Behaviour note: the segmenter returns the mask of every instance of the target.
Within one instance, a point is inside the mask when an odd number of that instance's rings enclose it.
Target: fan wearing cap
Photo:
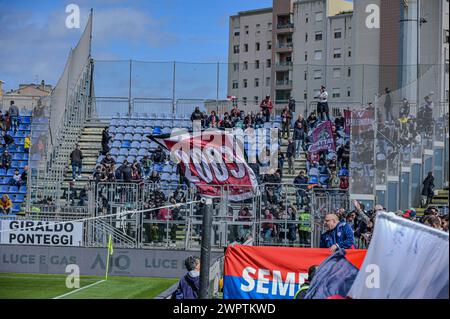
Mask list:
[[[270,116],[273,108],[273,104],[270,98],[270,95],[266,95],[265,99],[262,100],[260,106],[262,112],[265,117],[265,122],[269,122],[270,120]]]
[[[407,209],[403,215],[402,213],[402,217],[409,219],[413,221],[416,221],[416,212],[414,210],[410,209],[408,209],[408,211]]]

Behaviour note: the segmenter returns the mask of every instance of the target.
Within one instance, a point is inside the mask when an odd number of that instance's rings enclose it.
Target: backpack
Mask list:
[[[349,186],[348,177],[344,176],[345,177],[341,177],[340,186],[341,189],[348,189]]]

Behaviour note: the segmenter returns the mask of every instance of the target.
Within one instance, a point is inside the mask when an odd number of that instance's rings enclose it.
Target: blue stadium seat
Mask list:
[[[19,119],[20,123],[25,124],[30,124],[31,122],[31,117],[27,116],[19,116]]]
[[[14,138],[14,143],[17,145],[24,145],[24,138]]]
[[[129,151],[128,148],[121,148],[119,154],[124,156],[128,156]]]
[[[2,168],[0,170],[0,176],[5,176],[6,174],[6,169]]]
[[[121,146],[123,148],[130,148],[131,144],[131,141],[129,140],[123,140]]]
[[[121,134],[125,133],[126,128],[123,126],[118,126],[116,130],[116,133],[123,133]]]
[[[20,212],[20,205],[19,203],[15,203],[14,205],[13,203],[12,212],[14,214],[16,214]]]
[[[137,156],[136,159],[139,163],[140,163],[140,162],[143,158],[143,156]]]
[[[143,134],[141,140],[141,142],[146,141],[147,141],[148,143],[149,139],[146,135],[147,134]]]
[[[143,156],[148,155],[148,153],[147,149],[142,147],[142,145],[141,143],[141,148],[139,149],[138,154],[139,156]]]
[[[125,161],[125,156],[119,155],[121,156],[118,156],[114,158],[116,162],[116,164],[120,164],[123,163],[124,159]]]
[[[112,134],[116,133],[117,129],[117,127],[115,126],[110,126],[109,129],[109,133],[113,133]]]
[[[114,126],[119,126],[119,120],[117,118],[113,118],[110,123],[110,130],[111,132],[111,127]]]
[[[122,143],[121,144],[120,140],[116,140],[112,143],[112,147],[119,148],[120,148]]]
[[[136,158],[135,156],[129,156],[128,155],[127,160],[129,163],[133,163]]]
[[[162,134],[170,134],[172,130],[170,127],[164,127],[162,130]]]
[[[2,195],[8,193],[9,189],[9,186],[3,185],[1,185],[0,188],[0,195]]]
[[[115,156],[119,155],[119,149],[117,148],[113,148],[110,150],[110,154],[113,156]]]
[[[152,141],[150,143],[149,149],[153,150],[157,148],[158,144],[156,142]]]
[[[96,163],[98,164],[106,157],[104,155],[100,155],[98,158]]]
[[[162,175],[161,173],[161,180],[168,181],[172,180],[171,179],[171,175],[167,173],[163,173]]]
[[[124,137],[122,133],[118,133],[114,135],[114,139],[117,140],[121,141],[122,139],[123,141]]]
[[[11,201],[14,203],[20,203],[24,202],[25,196],[26,195],[20,194],[15,194],[14,199]]]
[[[26,194],[27,190],[27,189],[26,185],[22,185],[24,186],[20,186],[19,191],[19,193],[24,194]]]
[[[126,134],[125,134],[123,139],[126,140],[127,140],[131,141],[133,138],[132,134],[128,133]]]
[[[8,192],[9,193],[17,193],[19,192],[19,188],[16,186],[10,186]]]
[[[144,127],[140,126],[137,126],[134,131],[135,133],[136,135],[136,133],[139,134],[143,134],[144,132]]]
[[[175,183],[179,181],[179,178],[177,174],[175,173],[174,172],[171,176],[171,182]]]
[[[134,127],[130,126],[127,126],[125,130],[125,133],[129,134],[133,134],[134,132]]]
[[[12,160],[15,161],[22,160],[23,156],[23,154],[21,153],[16,153],[12,154]]]
[[[9,185],[10,178],[6,178],[0,177],[0,185]]]
[[[130,148],[129,155],[132,156],[138,156],[138,150],[136,148],[132,148],[131,150]]]
[[[12,177],[14,174],[14,169],[10,168],[10,170],[9,168],[6,174],[6,176],[8,176]]]
[[[19,124],[19,131],[30,131],[31,127],[31,125],[29,124]]]
[[[133,128],[137,126],[138,121],[134,119],[132,119],[128,121],[128,126],[132,126]]]
[[[130,146],[132,148],[140,149],[139,148],[141,147],[141,143],[138,141],[133,141]]]
[[[135,141],[141,141],[142,139],[142,135],[138,133],[139,134],[134,134],[132,140]]]
[[[125,128],[128,124],[128,121],[124,119],[122,119],[118,122],[118,126],[119,125],[125,129]]]
[[[11,163],[11,168],[15,168],[13,169],[18,168],[19,168],[19,161],[17,161],[13,160]]]

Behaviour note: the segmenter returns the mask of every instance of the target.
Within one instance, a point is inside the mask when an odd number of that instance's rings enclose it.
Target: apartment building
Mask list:
[[[272,35],[273,27],[272,8],[263,9],[240,12],[236,15],[230,17],[229,36],[228,95],[236,97],[241,103],[242,107],[246,106],[248,110],[257,110],[257,106],[265,95],[270,94],[272,85],[271,79],[272,71]]]
[[[433,101],[440,102],[441,114],[443,101],[448,102],[449,24],[449,0],[360,0],[351,2],[343,0],[273,0],[273,8],[242,12],[230,18],[228,94],[236,96],[240,100],[253,100],[259,95],[258,103],[266,93],[282,107],[290,95],[303,107],[309,105],[317,94],[321,84],[326,84],[330,103],[337,106],[341,104],[358,105],[378,100],[385,87],[391,88],[393,101],[398,104],[404,96],[413,104],[422,103],[424,97],[433,92]],[[256,60],[268,62],[263,74],[250,64]],[[253,49],[256,42],[267,42],[266,50],[259,53]],[[270,24],[271,28],[256,38],[256,25],[263,27]],[[261,78],[265,78],[263,89],[260,85]],[[367,25],[378,20],[379,25]],[[243,38],[244,29],[248,34]]]
[[[293,95],[297,101],[303,101],[306,105],[310,104],[319,93],[320,87],[323,83],[327,87],[330,101],[351,101],[354,97],[352,86],[352,67],[353,63],[352,48],[352,20],[353,16],[351,3],[341,2],[342,6],[338,6],[338,2],[333,2],[321,0],[302,0],[294,3],[294,23],[296,27],[293,40],[294,44],[294,78]]]

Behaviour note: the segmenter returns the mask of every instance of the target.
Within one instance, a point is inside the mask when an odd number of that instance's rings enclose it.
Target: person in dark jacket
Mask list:
[[[106,155],[109,152],[110,148],[108,144],[111,138],[112,138],[109,134],[109,128],[107,127],[106,126],[102,132],[102,139],[101,143],[102,149],[102,155]]]
[[[296,121],[296,124],[294,128],[294,137],[296,153],[296,158],[298,158],[300,157],[300,153],[303,148],[304,143],[305,139],[305,130],[302,122],[300,121]]]
[[[301,208],[300,207],[304,201],[302,198],[306,196],[306,192],[308,183],[308,178],[304,175],[304,171],[300,171],[299,173],[294,179],[293,183],[296,188],[297,192],[296,201],[297,208]]]
[[[391,92],[389,88],[387,86],[385,89],[385,94],[386,94],[384,106],[385,110],[385,118],[386,122],[390,122],[394,121],[394,118],[392,110],[393,110],[392,102],[391,97]]]
[[[432,200],[434,195],[434,180],[433,173],[430,171],[427,176],[423,182],[422,195],[422,202],[424,207],[431,203]]]
[[[5,150],[1,157],[0,162],[0,168],[9,169],[11,166],[12,157],[11,156],[8,151],[9,150]]]
[[[14,138],[10,135],[5,132],[7,131],[2,131],[3,141],[4,139],[3,148],[5,148],[9,145],[13,143],[14,143]]]
[[[203,115],[198,106],[196,106],[194,111],[191,115],[191,118],[190,118],[192,122],[195,121],[201,121],[203,117]]]
[[[329,248],[333,253],[339,249],[345,249],[354,248],[354,234],[349,224],[345,222],[340,222],[336,214],[327,214],[325,217],[325,225],[328,230],[321,235],[320,244],[320,248]]]
[[[300,287],[300,288],[296,294],[295,293],[294,299],[304,299],[305,295],[306,295],[309,288],[311,282],[315,274],[316,270],[318,267],[318,265],[312,265],[308,270],[308,277],[305,281]]]
[[[286,153],[286,156],[288,160],[288,172],[289,174],[293,174],[293,167],[294,157],[296,153],[295,145],[291,139],[289,139]]]
[[[74,181],[76,180],[77,174],[76,176],[77,169],[78,167],[78,178],[81,178],[82,168],[82,161],[83,157],[79,144],[76,144],[76,149],[71,152],[70,157],[72,168],[72,176]]]
[[[181,278],[179,284],[177,288],[172,295],[172,299],[198,299],[199,292],[200,286],[200,261],[199,257],[195,256],[189,256],[185,261],[185,266],[188,272]]]
[[[111,169],[110,168],[114,169],[115,163],[116,163],[114,159],[111,155],[110,153],[107,153],[105,158],[102,159],[101,164],[102,165],[107,169]]]

